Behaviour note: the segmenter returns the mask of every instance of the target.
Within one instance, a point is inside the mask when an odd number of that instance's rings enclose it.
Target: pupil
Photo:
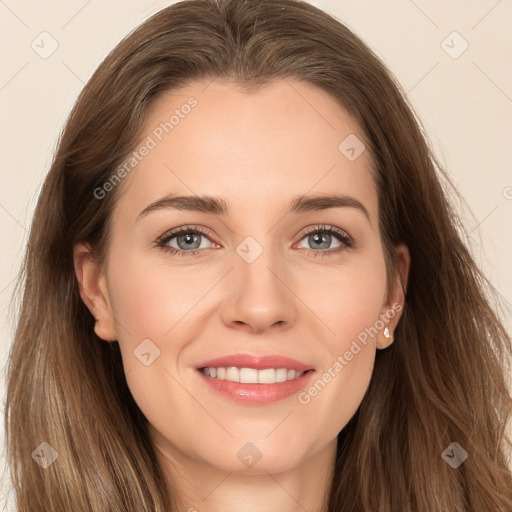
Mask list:
[[[188,234],[183,235],[177,239],[182,239],[182,241],[184,241],[185,246],[188,248],[190,248],[191,244],[193,244],[195,240],[193,240],[198,238],[198,235],[196,234],[190,233]]]
[[[313,235],[314,242],[320,244],[324,243],[323,248],[328,248],[328,242],[329,238],[331,235],[326,233],[322,234],[317,233]]]

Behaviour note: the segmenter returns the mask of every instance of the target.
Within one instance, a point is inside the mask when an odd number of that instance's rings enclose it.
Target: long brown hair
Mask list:
[[[228,78],[250,92],[275,79],[299,79],[327,91],[353,115],[365,132],[373,160],[379,200],[380,229],[389,275],[396,271],[393,248],[401,241],[408,246],[412,259],[404,311],[391,347],[377,353],[372,381],[357,412],[338,436],[338,454],[328,502],[329,512],[512,511],[512,475],[506,458],[511,444],[505,433],[512,406],[505,376],[512,353],[512,343],[497,312],[496,292],[477,266],[466,245],[466,237],[449,196],[461,199],[433,154],[403,90],[386,67],[354,33],[336,19],[306,3],[293,0],[186,0],[161,10],[124,39],[106,58],[82,91],[67,122],[37,204],[17,292],[21,298],[15,338],[9,355],[5,425],[9,465],[19,512],[108,511],[167,512],[174,509],[169,484],[164,480],[148,436],[147,422],[129,392],[117,343],[105,343],[94,334],[92,315],[81,300],[73,265],[73,246],[79,242],[90,242],[100,262],[108,246],[109,220],[117,196],[116,189],[98,201],[93,190],[107,182],[136,142],[149,109],[160,93],[199,79]],[[454,453],[454,441],[469,454],[456,469],[446,462]],[[45,442],[59,454],[45,470],[35,460],[53,456]]]

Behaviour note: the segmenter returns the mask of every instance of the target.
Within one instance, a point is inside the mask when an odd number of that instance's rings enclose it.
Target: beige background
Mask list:
[[[512,129],[511,0],[387,0],[318,0],[310,2],[335,15],[363,38],[399,79],[425,127],[435,151],[469,204],[474,216],[461,211],[471,237],[473,253],[510,308],[512,300],[512,241],[511,230],[512,210],[511,135]],[[0,361],[3,370],[14,324],[8,319],[8,305],[39,189],[49,166],[60,130],[80,90],[103,58],[125,35],[151,14],[173,2],[132,0],[51,0],[40,2],[21,0],[0,0],[0,99],[1,117],[0,218],[2,249],[0,256]],[[52,49],[52,44],[59,47],[43,59],[31,45],[41,53]],[[4,396],[4,374],[0,378],[0,395]],[[512,326],[509,309],[505,321],[508,328]],[[3,475],[4,460],[0,455],[0,475]],[[4,484],[1,497],[9,492],[9,487]],[[2,426],[0,430],[0,445],[4,447]]]

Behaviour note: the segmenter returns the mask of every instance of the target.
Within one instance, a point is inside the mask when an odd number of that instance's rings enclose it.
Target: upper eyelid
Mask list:
[[[182,227],[174,228],[165,232],[164,234],[157,238],[157,243],[167,241],[175,237],[180,235],[181,233],[185,233],[197,231],[200,234],[204,236],[211,236],[209,231],[204,228],[200,228],[195,226],[184,226]]]

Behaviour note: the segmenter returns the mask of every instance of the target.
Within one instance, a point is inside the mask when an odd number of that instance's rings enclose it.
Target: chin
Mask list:
[[[211,457],[211,452],[206,462],[220,470],[227,472],[232,472],[238,474],[248,474],[261,475],[269,473],[279,473],[288,471],[301,463],[305,455],[299,452],[299,448],[286,444],[281,444],[278,446],[269,445],[268,440],[259,442],[235,443],[235,447],[233,447],[234,457],[225,449],[216,457]]]

